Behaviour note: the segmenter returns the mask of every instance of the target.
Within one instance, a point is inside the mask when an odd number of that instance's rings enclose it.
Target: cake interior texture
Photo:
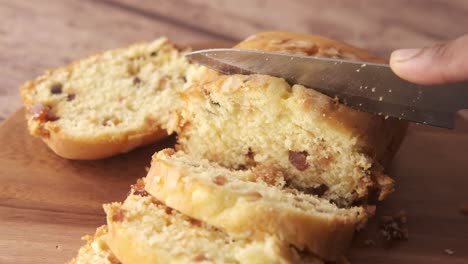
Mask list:
[[[200,67],[189,63],[184,56],[184,52],[165,38],[161,38],[152,42],[133,45],[127,48],[107,51],[85,59],[77,61],[66,67],[51,71],[34,81],[29,82],[21,88],[23,100],[28,109],[28,120],[32,134],[46,138],[49,133],[59,133],[69,138],[78,140],[107,141],[118,141],[122,138],[130,137],[143,133],[150,133],[165,129],[174,117],[173,113],[180,105],[180,101],[177,96],[177,92],[189,86]]]
[[[290,85],[282,79],[263,75],[234,75],[220,77],[213,82],[204,85],[202,91],[197,89],[188,93],[190,100],[183,112],[183,119],[190,121],[183,125],[179,136],[178,147],[196,158],[206,158],[232,168],[244,168],[262,164],[282,171],[285,176],[285,183],[291,187],[332,200],[341,205],[350,205],[353,201],[368,195],[368,189],[377,184],[388,193],[392,188],[392,180],[383,174],[382,167],[370,156],[366,154],[365,146],[360,145],[360,137],[347,131],[340,123],[334,122],[334,115],[343,109],[335,102],[320,99],[325,96],[299,85]]]
[[[283,78],[254,74],[252,75],[215,75],[207,81],[199,83],[181,92],[185,105],[180,111],[178,149],[182,150],[196,158],[205,158],[231,168],[243,168],[254,167],[259,164],[280,170],[285,176],[286,185],[301,191],[326,198],[343,207],[355,204],[365,204],[372,200],[381,200],[393,191],[393,180],[385,174],[384,167],[388,165],[403,137],[406,126],[404,123],[352,109],[325,95],[301,85],[287,83]],[[263,33],[247,39],[235,47],[247,49],[257,49],[336,58],[364,59],[370,61],[380,61],[361,50],[325,38],[285,33]]]
[[[343,255],[345,250],[351,241],[355,229],[363,225],[367,219],[373,212],[373,207],[360,207],[340,208],[326,199],[286,186],[282,172],[262,165],[242,170],[228,168],[205,159],[197,159],[181,151],[175,152],[171,149],[166,149],[154,155],[151,167],[147,175],[145,188],[149,193],[169,206],[189,216],[221,229],[237,238],[246,238],[261,239],[265,237],[274,236],[302,251],[306,251],[328,260],[333,260]]]
[[[262,240],[234,239],[222,231],[198,220],[189,217],[164,205],[163,203],[149,195],[143,189],[144,185],[140,181],[141,186],[134,187],[133,194],[129,195],[123,203],[112,203],[104,206],[106,212],[109,229],[109,237],[108,242],[110,247],[117,257],[124,263],[192,263],[199,262],[222,263],[290,263],[293,256],[288,246],[272,237]]]

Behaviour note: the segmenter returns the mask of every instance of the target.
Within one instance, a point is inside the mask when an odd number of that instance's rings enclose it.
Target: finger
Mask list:
[[[390,59],[390,66],[395,73],[402,78],[412,82],[423,84],[436,84],[454,82],[468,80],[468,35],[465,35],[455,40],[447,43],[435,45],[436,46],[420,49],[407,49],[397,50],[392,53]]]

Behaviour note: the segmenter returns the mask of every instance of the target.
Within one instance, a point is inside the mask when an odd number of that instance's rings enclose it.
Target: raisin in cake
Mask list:
[[[406,124],[397,120],[354,110],[325,95],[301,85],[287,83],[284,79],[263,75],[215,75],[210,81],[195,85],[183,92],[185,105],[180,112],[178,147],[195,158],[205,158],[231,168],[249,168],[259,165],[268,166],[282,171],[287,186],[326,198],[341,206],[368,203],[368,199],[375,197],[381,200],[393,190],[393,180],[384,173],[384,169],[394,155],[405,133]],[[267,32],[255,35],[238,44],[235,48],[285,52],[298,54],[361,60],[368,62],[382,62],[382,60],[363,50],[327,38],[296,33],[276,32]]]
[[[40,138],[55,152],[60,156],[71,159],[98,159],[129,151],[139,146],[153,142],[164,137],[171,132],[166,129],[174,119],[172,112],[180,106],[176,93],[192,82],[191,78],[198,75],[192,73],[201,69],[186,60],[182,51],[164,37],[151,42],[132,45],[127,48],[108,51],[73,63],[68,66],[47,72],[42,76],[23,85],[20,90],[25,107],[29,130],[31,134]]]

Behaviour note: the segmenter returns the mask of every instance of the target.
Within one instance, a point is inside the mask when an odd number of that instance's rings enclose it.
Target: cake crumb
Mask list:
[[[400,211],[394,215],[388,216],[384,216],[381,218],[380,229],[380,234],[384,241],[388,243],[398,241],[404,241],[408,240],[408,230],[406,226],[407,221],[407,217],[405,211]]]
[[[454,253],[454,251],[450,249],[445,249],[444,252],[448,255],[453,255]]]

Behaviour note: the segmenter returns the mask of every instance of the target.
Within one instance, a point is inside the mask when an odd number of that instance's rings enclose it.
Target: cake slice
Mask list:
[[[298,254],[286,244],[270,236],[260,240],[253,240],[248,238],[240,239],[235,239],[220,230],[200,221],[186,216],[166,206],[156,199],[148,195],[144,189],[144,183],[140,180],[133,188],[132,192],[123,203],[115,203],[104,205],[107,216],[109,231],[107,242],[112,251],[123,264],[189,263],[323,263],[311,255],[300,258]]]
[[[42,139],[57,155],[70,159],[99,159],[129,151],[139,146],[153,142],[164,137],[171,132],[166,129],[175,120],[173,112],[181,105],[176,93],[189,85],[201,67],[191,64],[186,60],[182,51],[164,37],[151,42],[132,45],[127,48],[108,51],[73,63],[68,66],[47,72],[36,80],[30,81],[21,87],[21,96],[26,109],[26,116],[30,133]]]
[[[300,85],[287,83],[284,79],[263,75],[213,75],[212,80],[191,87],[183,92],[185,107],[181,108],[178,132],[178,148],[198,159],[205,158],[231,168],[251,168],[260,164],[283,172],[287,186],[309,193],[315,193],[343,207],[355,204],[365,204],[383,199],[393,191],[393,180],[385,174],[384,169],[389,163],[402,141],[407,124],[394,119],[358,111],[341,104],[335,99]],[[365,51],[328,38],[295,33],[277,32],[267,32],[254,35],[239,44],[234,48],[273,51],[375,62],[383,61]]]
[[[283,174],[268,167],[258,166],[254,168],[243,170],[231,170],[205,160],[197,160],[182,152],[175,152],[171,149],[166,149],[154,155],[151,166],[146,179],[146,191],[167,205],[189,216],[205,222],[222,230],[237,238],[249,238],[262,239],[272,236],[291,244],[300,250],[306,250],[326,260],[335,260],[344,254],[351,241],[355,228],[363,224],[370,212],[361,207],[342,209],[324,199],[288,187]]]
[[[111,251],[106,242],[107,231],[107,226],[100,226],[96,231],[95,236],[86,236],[82,238],[88,242],[80,248],[77,256],[68,263],[71,264],[122,264],[115,256]]]

